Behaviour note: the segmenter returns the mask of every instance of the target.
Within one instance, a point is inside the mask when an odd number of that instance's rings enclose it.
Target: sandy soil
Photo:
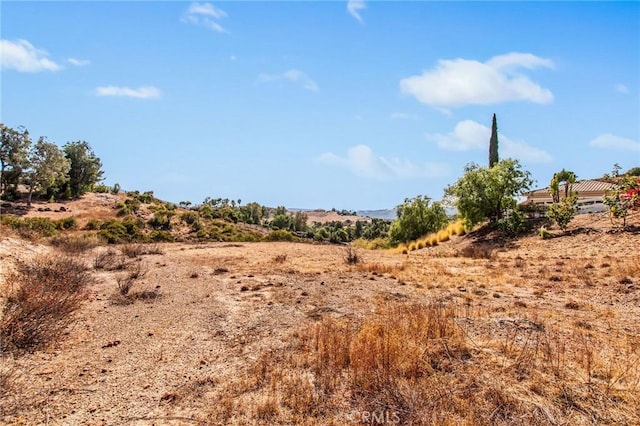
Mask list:
[[[462,257],[459,251],[473,243],[472,237],[456,237],[447,244],[402,255],[383,251],[359,251],[363,261],[356,267],[344,263],[345,247],[291,243],[261,243],[163,244],[163,254],[145,255],[133,261],[141,261],[147,274],[135,284],[134,291],[149,290],[160,297],[122,305],[117,296],[116,277],[123,272],[94,270],[98,282],[91,287],[92,297],[79,312],[77,322],[64,339],[46,350],[14,358],[0,358],[1,367],[15,371],[15,385],[7,400],[8,411],[0,414],[0,421],[9,424],[192,424],[216,402],[221,386],[240,374],[271,348],[283,348],[297,330],[307,328],[325,316],[352,318],[368,314],[379,300],[415,301],[452,300],[465,305],[476,314],[469,316],[467,332],[479,342],[501,332],[504,321],[536,320],[542,318],[549,324],[588,324],[594,335],[640,336],[640,268],[640,233],[611,233],[605,218],[583,217],[572,227],[574,234],[545,240],[533,236],[497,245],[492,259]],[[0,259],[3,265],[52,249],[0,235]],[[106,208],[113,202],[98,195],[87,205],[87,209]],[[99,247],[81,257],[89,266],[104,247]],[[75,206],[73,213],[82,216],[83,210]]]

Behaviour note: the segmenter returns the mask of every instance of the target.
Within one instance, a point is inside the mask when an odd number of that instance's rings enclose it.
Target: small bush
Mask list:
[[[287,254],[278,254],[280,255],[276,255],[273,259],[273,262],[276,263],[280,264],[284,263],[287,259]]]
[[[99,243],[94,236],[56,236],[51,239],[50,244],[68,254],[77,254],[85,252],[99,245]]]
[[[296,238],[295,237],[291,232],[284,230],[277,230],[273,231],[266,237],[267,241],[273,241],[271,242],[280,241],[292,241]]]
[[[149,235],[149,240],[157,242],[174,242],[175,240],[174,236],[169,232],[160,230],[153,230]]]
[[[357,250],[352,247],[348,246],[350,247],[345,248],[343,257],[344,261],[347,265],[356,265],[361,262],[361,258]]]
[[[119,255],[117,251],[112,249],[108,250],[97,254],[94,260],[94,269],[115,270],[123,270],[126,266],[126,261],[124,256]]]
[[[55,226],[58,230],[63,230],[76,229],[77,227],[77,222],[75,218],[76,217],[69,217],[67,218],[59,219],[53,222]]]
[[[84,228],[86,230],[96,230],[100,229],[100,225],[101,225],[100,221],[95,219],[92,219],[88,221]]]
[[[94,185],[93,190],[93,192],[98,193],[107,193],[111,192],[111,188],[106,185],[102,184],[97,184],[99,185]]]
[[[492,259],[494,255],[493,251],[490,247],[478,245],[469,245],[460,250],[458,250],[457,255],[463,257],[471,258],[476,259]]]
[[[2,225],[6,225],[14,229],[24,238],[45,237],[50,237],[56,235],[58,231],[58,228],[54,222],[47,218],[34,217],[32,218],[19,218],[12,216],[2,215],[4,216],[0,216],[0,222]]]
[[[0,323],[0,352],[5,351],[30,352],[43,347],[59,339],[73,320],[72,313],[77,310],[88,296],[87,287],[92,281],[86,266],[69,257],[57,255],[37,258],[28,264],[22,262],[7,278],[7,282],[13,291],[7,295],[7,300]]]
[[[439,243],[449,241],[450,237],[450,235],[448,231],[446,230],[439,230],[437,234],[437,240]]]

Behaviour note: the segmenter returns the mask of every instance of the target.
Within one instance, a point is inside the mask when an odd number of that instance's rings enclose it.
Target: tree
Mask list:
[[[574,217],[576,212],[577,194],[570,189],[575,182],[577,178],[574,172],[564,170],[555,173],[550,183],[550,192],[552,196],[553,202],[548,208],[547,212],[547,216],[559,226],[564,232],[570,222]],[[560,184],[564,183],[564,197],[561,198]]]
[[[102,164],[99,158],[95,155],[88,142],[84,141],[68,142],[63,147],[63,151],[66,157],[70,162],[68,186],[71,197],[78,197],[91,190],[94,185],[102,180],[103,171],[101,170]]]
[[[490,139],[489,150],[489,169],[499,162],[498,145],[498,135],[497,120],[494,112],[492,123],[492,130]]]
[[[614,219],[622,219],[622,226],[626,228],[626,220],[631,210],[640,210],[640,177],[628,175],[630,176],[621,176],[616,179],[614,189],[608,192],[602,200],[609,208],[611,221],[614,222]]]
[[[474,163],[468,164],[465,168],[465,173],[455,184],[448,186],[445,190],[445,196],[449,199],[449,203],[457,208],[459,216],[464,220],[467,226],[471,227],[488,219],[491,223],[495,223],[504,217],[506,211],[516,206],[516,196],[529,189],[532,183],[529,172],[522,169],[520,164],[517,160],[507,159],[498,162],[491,168],[483,168]]]
[[[437,231],[444,227],[448,222],[448,218],[445,210],[441,203],[437,202],[430,204],[430,197],[419,195],[414,198],[406,198],[403,204],[397,206],[397,220],[393,222],[389,231],[389,237],[391,244],[405,243],[417,239],[426,235]]]
[[[634,167],[630,169],[624,174],[627,176],[640,176],[640,167]]]
[[[31,143],[28,131],[23,128],[16,130],[6,126],[0,122],[0,194],[3,194],[10,184],[17,185],[22,169],[26,167],[28,150]]]
[[[565,183],[564,192],[564,198],[568,198],[572,194],[571,190],[571,186],[575,183],[577,178],[574,172],[568,171],[564,169],[562,171],[555,173],[550,183],[550,191],[554,203],[560,203],[560,193],[559,188],[561,183]]]
[[[28,156],[28,166],[24,173],[25,181],[29,191],[27,205],[31,206],[32,195],[34,191],[45,191],[51,188],[63,184],[70,168],[70,161],[65,157],[60,149],[53,143],[49,142],[41,136],[38,141],[30,150]]]

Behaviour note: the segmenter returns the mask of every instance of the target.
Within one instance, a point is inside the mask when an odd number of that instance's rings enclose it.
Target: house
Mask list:
[[[603,204],[603,198],[607,193],[615,188],[614,184],[597,180],[581,180],[571,185],[571,190],[577,194],[578,198],[577,202],[578,212],[580,213],[606,211],[608,207]],[[525,193],[526,199],[522,204],[532,204],[540,206],[549,205],[553,203],[549,187]],[[565,192],[565,184],[559,185],[559,192],[562,198]]]

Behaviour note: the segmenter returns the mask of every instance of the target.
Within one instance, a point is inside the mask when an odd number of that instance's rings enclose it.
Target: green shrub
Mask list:
[[[294,241],[295,237],[291,232],[284,230],[277,230],[273,231],[266,237],[267,241]]]
[[[66,218],[60,219],[54,221],[54,226],[55,224],[56,229],[61,230],[76,229],[77,227],[77,222],[75,218],[76,217],[70,217]]]
[[[189,211],[190,212],[185,212],[180,215],[180,219],[186,224],[188,225],[192,225],[198,221],[199,220],[199,216],[197,212]]]
[[[158,230],[153,230],[149,235],[149,240],[157,242],[174,242],[175,240],[174,236],[170,233],[166,231]]]
[[[506,235],[511,236],[515,236],[529,229],[529,223],[526,219],[523,213],[516,208],[509,213],[508,217],[498,220],[497,225],[498,229]]]
[[[99,185],[94,185],[93,190],[93,192],[98,193],[109,193],[113,190],[108,186],[103,184],[97,184]]]
[[[19,218],[12,216],[2,215],[4,216],[0,216],[0,223],[10,227],[17,231],[21,235],[25,237],[31,237],[35,234],[36,236],[49,237],[54,236],[57,232],[59,228],[54,222],[47,218],[33,217],[35,218]]]
[[[100,225],[101,225],[100,221],[95,219],[92,219],[88,221],[84,228],[86,230],[96,230],[100,229]]]

